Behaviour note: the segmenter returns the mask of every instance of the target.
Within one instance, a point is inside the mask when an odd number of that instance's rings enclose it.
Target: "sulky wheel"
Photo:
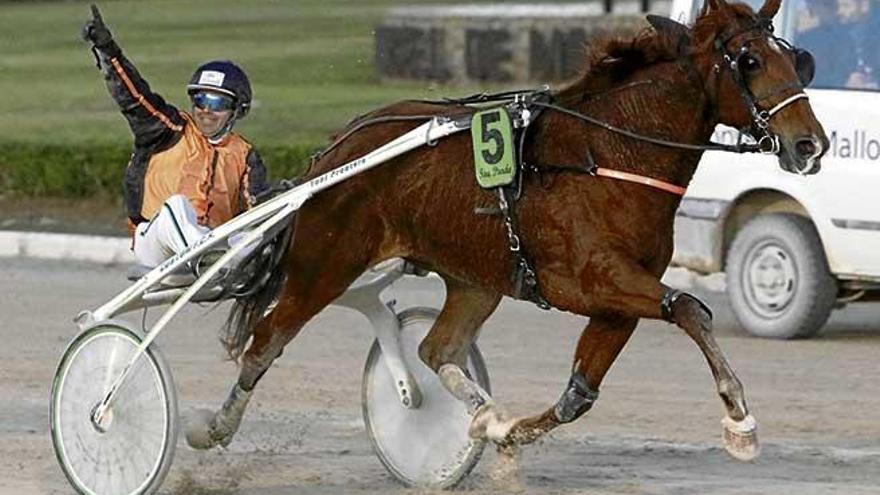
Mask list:
[[[110,408],[101,421],[93,419],[93,412],[112,383],[128,363],[141,341],[139,334],[117,322],[104,321],[87,328],[70,343],[62,358],[55,375],[50,406],[50,420],[53,444],[57,457],[66,477],[78,493],[93,495],[124,495],[153,493],[162,482],[171,464],[176,443],[178,423],[176,395],[171,374],[158,349],[152,346],[134,363],[131,372],[121,386]]]
[[[452,487],[468,474],[478,461],[484,447],[484,442],[472,439],[468,435],[471,418],[464,405],[446,390],[435,373],[420,360],[418,353],[419,344],[427,334],[439,314],[437,310],[428,308],[411,308],[398,315],[401,329],[401,344],[404,360],[421,390],[422,400],[418,408],[408,409],[401,404],[391,376],[383,362],[381,348],[375,341],[366,360],[362,393],[362,406],[367,431],[375,451],[382,463],[393,476],[405,485],[444,488]],[[490,393],[489,379],[482,356],[475,344],[471,348],[468,360],[468,372],[486,391]]]

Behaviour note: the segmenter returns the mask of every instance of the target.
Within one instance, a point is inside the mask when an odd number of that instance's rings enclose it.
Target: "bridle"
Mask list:
[[[773,34],[774,28],[771,19],[759,18],[753,25],[742,30],[717,37],[714,41],[715,49],[722,59],[713,66],[714,74],[719,74],[725,69],[729,69],[733,80],[741,97],[749,110],[752,120],[751,128],[741,129],[756,139],[762,152],[769,154],[778,154],[781,148],[778,137],[769,130],[770,119],[789,105],[801,99],[809,99],[803,88],[812,81],[815,69],[814,59],[808,51],[795,47],[785,40]],[[749,46],[753,41],[763,39],[774,42],[780,49],[794,58],[798,79],[774,88],[760,95],[755,95],[749,87],[743,72],[743,63],[750,55]],[[727,46],[729,42],[746,34],[753,34],[741,42],[738,48],[732,52],[728,51]],[[790,91],[795,91],[772,106],[764,105],[765,101],[773,99]]]

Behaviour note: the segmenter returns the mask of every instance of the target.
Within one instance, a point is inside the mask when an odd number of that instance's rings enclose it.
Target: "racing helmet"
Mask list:
[[[203,64],[196,69],[187,86],[187,92],[190,96],[201,90],[208,90],[230,95],[235,101],[235,111],[232,118],[237,119],[246,116],[250,108],[252,99],[252,92],[248,77],[239,66],[228,60],[215,60]]]

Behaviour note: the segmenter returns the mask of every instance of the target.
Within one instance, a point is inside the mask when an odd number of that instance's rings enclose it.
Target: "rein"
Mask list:
[[[620,135],[633,139],[661,146],[696,151],[720,151],[738,153],[754,153],[758,152],[770,154],[774,150],[763,148],[760,144],[739,143],[732,145],[714,142],[707,144],[697,144],[685,143],[648,136],[618,127],[599,119],[555,104],[533,101],[532,105],[549,109],[562,113]]]
[[[738,142],[734,145],[712,142],[708,144],[695,144],[678,142],[645,135],[615,126],[607,122],[552,103],[540,101],[540,97],[550,96],[546,87],[539,90],[513,91],[492,94],[480,93],[459,99],[427,100],[423,102],[434,104],[458,104],[465,105],[500,101],[509,102],[515,99],[529,106],[555,111],[629,138],[661,146],[694,151],[720,151],[738,153],[757,153],[774,154],[777,150],[772,140],[769,148],[764,146],[768,141],[763,140],[755,144]],[[427,121],[437,116],[427,115],[394,115],[377,117],[360,121],[337,138],[326,148],[317,152],[311,156],[312,164],[336,148],[354,134],[366,127],[387,123]],[[627,172],[594,166],[590,169],[584,171],[594,175],[641,184],[682,196],[686,193],[686,188],[660,180]],[[278,188],[272,188],[259,196],[258,201],[272,196],[281,190],[288,190],[293,183],[281,183]],[[802,93],[792,97],[781,103],[771,110],[771,115],[796,99],[807,96]]]
[[[374,125],[384,123],[409,122],[413,121],[422,122],[431,120],[437,115],[388,115],[359,121],[351,128],[338,137],[329,145],[311,156],[312,164],[316,161],[334,149],[349,137],[364,128]],[[532,94],[549,91],[549,87],[545,86],[542,90],[512,90],[495,93],[482,92],[459,98],[444,98],[440,100],[412,100],[419,102],[440,105],[454,104],[463,105],[470,105],[478,103],[485,103],[502,101],[509,102],[524,94]]]

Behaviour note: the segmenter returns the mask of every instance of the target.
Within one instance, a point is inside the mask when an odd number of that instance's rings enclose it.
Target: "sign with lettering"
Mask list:
[[[478,112],[472,117],[471,130],[473,144],[476,179],[480,186],[484,188],[492,188],[507,185],[513,182],[515,174],[515,160],[513,146],[513,127],[510,115],[504,107],[499,107]]]

